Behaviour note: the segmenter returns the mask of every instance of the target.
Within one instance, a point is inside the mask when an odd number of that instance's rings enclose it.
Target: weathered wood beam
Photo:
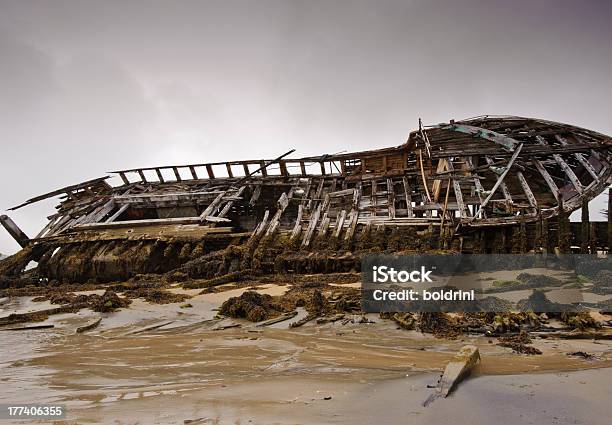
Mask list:
[[[395,197],[394,184],[392,179],[388,177],[387,181],[388,215],[390,219],[394,219],[396,214],[395,205]]]
[[[179,171],[177,167],[172,167],[176,180],[177,181],[179,182],[183,180],[182,179],[180,175]]]
[[[553,179],[545,168],[543,164],[537,158],[532,158],[532,162],[538,171],[542,176],[547,184],[551,192],[557,201],[558,203],[560,196],[559,189]]]
[[[505,182],[502,182],[500,185],[501,190],[504,197],[509,204],[512,204],[512,198],[509,190]],[[485,156],[485,159],[487,163],[490,167],[493,167],[494,162],[489,156]]]
[[[406,176],[402,177],[402,181],[404,189],[404,194],[407,207],[406,206],[408,218],[409,217],[414,217],[414,214],[412,204],[411,188],[406,177],[404,177]]]
[[[527,198],[529,203],[532,208],[537,208],[538,204],[536,199],[529,185],[522,172],[521,171],[517,171],[517,176],[519,180],[521,186]]]
[[[158,179],[160,183],[164,183],[165,181],[160,169],[158,168],[156,168],[155,171],[157,175]]]
[[[485,199],[482,203],[478,213],[472,216],[472,220],[475,218],[480,216],[484,208],[488,203],[493,196],[500,185],[504,180],[504,179],[522,150],[523,144],[521,143],[515,150],[510,160],[506,166],[504,171],[498,178],[494,186],[491,190],[491,192]]]
[[[588,160],[584,158],[583,154],[577,152],[573,154],[579,162],[587,171],[593,178],[594,180],[599,181],[599,177],[597,173],[593,167]],[[555,138],[563,145],[567,147],[568,143],[566,139],[559,135],[555,135]]]
[[[117,212],[116,212],[105,221],[105,223],[111,223],[113,222],[130,207],[130,203],[126,203],[119,208]]]
[[[215,175],[213,169],[211,165],[206,165],[207,174],[209,179],[214,179],[215,177]]]
[[[30,241],[29,237],[23,232],[11,218],[6,215],[0,215],[0,223],[20,246],[23,248],[27,246]]]
[[[335,225],[335,229],[334,236],[337,238],[339,238],[341,234],[342,229],[344,225],[344,223],[346,216],[346,210],[342,209],[344,210],[341,210],[340,214],[336,221]]]
[[[196,171],[194,166],[190,166],[187,168],[189,168],[192,178],[196,180],[199,179],[199,178]]]
[[[455,179],[451,179],[453,184],[453,188],[457,204],[459,209],[460,217],[463,219],[468,217],[468,211],[463,199],[463,195],[461,189],[459,181]],[[447,160],[447,166],[449,171],[454,171],[454,166],[450,157]],[[448,204],[447,200],[445,203]]]

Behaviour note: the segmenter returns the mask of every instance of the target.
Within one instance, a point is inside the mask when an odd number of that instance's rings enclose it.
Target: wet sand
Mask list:
[[[520,423],[591,424],[606,423],[612,368],[612,344],[608,341],[536,339],[534,345],[544,353],[540,356],[519,355],[496,345],[494,338],[465,336],[455,340],[436,339],[430,335],[398,329],[394,323],[369,315],[374,324],[348,323],[309,324],[290,330],[287,325],[302,316],[265,328],[243,321],[230,319],[214,320],[215,308],[226,298],[237,295],[230,291],[196,296],[189,301],[194,307],[181,309],[178,304],[155,305],[136,299],[129,309],[103,314],[100,327],[82,334],[74,334],[76,328],[101,316],[86,309],[77,314],[53,315],[45,322],[57,325],[54,329],[2,332],[0,351],[0,403],[63,403],[69,408],[67,423],[172,424],[198,419],[195,423],[244,424],[306,424],[489,423],[512,424]],[[437,400],[426,408],[422,406],[444,367],[458,349],[468,343],[478,345],[483,360],[470,379],[448,398]],[[586,351],[597,356],[593,361],[566,355],[574,351]],[[29,308],[31,302],[26,299],[10,304],[11,309]],[[261,291],[281,294],[284,287],[264,286]],[[221,329],[228,324],[241,324],[236,328]]]

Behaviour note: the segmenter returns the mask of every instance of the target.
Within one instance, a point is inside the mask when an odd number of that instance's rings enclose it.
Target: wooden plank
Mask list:
[[[529,185],[522,172],[520,170],[516,173],[522,188],[527,198],[529,203],[532,208],[537,208],[537,201],[532,191],[529,186]]]
[[[422,156],[422,152],[419,148],[418,155],[419,157],[420,171],[427,199],[428,203],[432,201],[427,183],[427,180],[425,176]]]
[[[236,199],[232,199],[227,202],[223,208],[217,216],[217,217],[222,218],[228,213],[230,209],[233,205]],[[236,193],[234,198],[240,198],[241,194],[245,190],[246,186],[241,186]]]
[[[300,167],[301,173],[304,177],[306,174],[306,170],[304,161],[300,161]]]
[[[215,210],[220,204],[226,192],[222,192],[217,195],[217,196],[202,213],[199,218],[203,221],[204,217],[212,215]]]
[[[473,219],[480,216],[484,208],[488,203],[493,196],[499,186],[503,181],[509,171],[522,150],[523,144],[521,143],[515,150],[510,160],[506,166],[504,172],[498,178],[494,186],[489,194],[482,203],[480,208],[477,214],[473,215],[472,218]]]
[[[326,235],[330,224],[330,219],[327,212],[325,212],[321,221],[321,224],[318,232],[318,236],[323,237]]]
[[[301,230],[301,223],[303,215],[303,211],[304,209],[303,205],[299,205],[298,207],[298,211],[296,221],[293,229],[291,235],[290,239],[294,239],[299,236],[299,234]]]
[[[407,208],[406,206],[408,218],[409,217],[414,217],[414,214],[412,204],[411,188],[406,177],[402,177],[402,181],[404,189],[404,194],[406,202]]]
[[[340,213],[340,214],[336,221],[335,227],[335,231],[334,236],[337,238],[339,238],[343,227],[346,216],[346,210],[343,209]]]
[[[182,179],[180,175],[179,171],[177,167],[172,167],[176,180],[177,181],[179,182],[183,180]]]
[[[578,193],[582,193],[584,190],[583,186],[572,169],[558,153],[551,154],[553,158],[567,176],[574,187]],[[545,138],[539,135],[535,138],[540,144],[544,146],[549,146]]]
[[[261,234],[265,229],[266,228],[269,215],[269,210],[266,210],[262,219],[262,220],[255,229],[253,233],[253,237],[254,236]]]
[[[374,216],[377,216],[377,181],[372,179],[371,183],[371,187],[370,206],[370,214]]]
[[[225,163],[226,168],[228,175],[229,178],[234,178],[232,170],[230,163]]]
[[[129,205],[131,204],[127,203],[121,206],[117,212],[116,212],[105,221],[105,223],[111,223],[113,222],[131,206]]]
[[[65,193],[70,195],[71,197],[74,196],[73,192],[90,187],[95,186],[99,189],[103,184],[106,189],[111,187],[104,181],[109,178],[106,176],[104,177],[98,178],[74,185],[69,186],[65,187],[34,197],[19,205],[8,209],[9,210],[15,210],[23,207],[30,204],[55,196],[60,195]],[[130,184],[124,174],[124,184]]]
[[[165,181],[160,169],[159,168],[155,168],[155,171],[157,175],[158,179],[160,183],[164,183]]]
[[[306,247],[309,246],[311,239],[319,219],[321,212],[321,205],[319,205],[316,209],[314,213],[312,215],[305,235],[303,240],[302,245]]]
[[[428,405],[437,398],[443,397],[446,398],[450,392],[454,390],[460,381],[467,377],[480,360],[480,356],[478,348],[472,345],[465,345],[459,352],[447,365],[435,391],[425,402],[424,406]]]
[[[197,174],[194,166],[189,166],[189,168],[192,178],[198,180],[196,179],[200,179],[199,178]]]
[[[215,177],[215,175],[213,169],[211,165],[207,164],[206,166],[207,174],[209,179],[214,179]]]
[[[147,180],[145,175],[144,174],[143,170],[138,170],[138,173],[142,182],[145,183],[147,183]]]
[[[597,173],[590,163],[584,157],[582,153],[575,152],[574,155],[579,162],[587,171],[591,175],[594,180],[599,181],[599,177]],[[567,147],[568,143],[566,139],[559,135],[555,135],[555,138],[563,145]]]
[[[129,185],[130,183],[125,174],[126,173],[120,172],[119,174],[122,180],[125,185]]]
[[[460,216],[461,219],[467,218],[468,214],[466,206],[464,202],[460,184],[456,179],[452,178],[453,187],[457,205],[458,205]],[[451,158],[447,158],[447,167],[450,172],[454,171],[454,167]]]
[[[29,244],[30,240],[28,236],[23,232],[11,218],[6,215],[0,215],[0,223],[20,246],[24,248]]]
[[[249,203],[250,206],[254,206],[259,198],[261,194],[262,186],[263,185],[260,184],[256,185],[250,200]]]
[[[394,184],[392,179],[388,177],[387,182],[387,186],[388,208],[388,215],[390,219],[394,219],[396,214],[395,205],[395,197]]]
[[[535,158],[532,158],[532,162],[538,171],[542,176],[547,184],[550,190],[557,201],[559,201],[559,190],[556,184],[550,175],[541,162]]]
[[[584,187],[574,172],[571,168],[563,159],[559,154],[553,154],[553,157],[567,176],[578,193],[582,193],[584,191]]]
[[[504,197],[509,204],[512,204],[512,198],[508,188],[505,182],[500,183],[500,187],[502,191]],[[489,156],[485,156],[485,159],[487,163],[490,167],[493,166],[494,162]]]

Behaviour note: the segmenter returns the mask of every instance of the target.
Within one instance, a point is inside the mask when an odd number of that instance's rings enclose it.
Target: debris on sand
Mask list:
[[[592,354],[582,351],[577,351],[575,352],[571,352],[566,354],[569,356],[571,356],[580,357],[587,360],[594,360],[595,358],[596,357]]]
[[[292,312],[286,313],[274,318],[265,321],[257,324],[258,328],[259,327],[269,326],[283,321],[288,320],[296,316],[298,314],[297,310]]]
[[[76,329],[76,333],[82,333],[95,328],[96,327],[101,323],[102,319],[102,317],[100,317],[95,320],[83,326],[79,327]]]
[[[510,348],[515,352],[519,354],[538,355],[543,353],[534,347],[533,347],[527,345],[532,343],[532,340],[526,331],[521,331],[518,335],[508,336],[499,338],[500,342],[496,345],[503,347]]]

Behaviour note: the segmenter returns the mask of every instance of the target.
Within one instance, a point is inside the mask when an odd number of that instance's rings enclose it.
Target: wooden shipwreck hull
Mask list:
[[[68,187],[30,199],[13,210],[49,197],[60,196],[61,201],[48,223],[36,237],[28,240],[5,215],[2,222],[23,246],[44,243],[67,250],[80,243],[98,244],[82,255],[110,255],[109,242],[182,241],[192,249],[204,239],[208,242],[200,251],[208,252],[264,235],[282,234],[298,249],[308,249],[316,236],[352,241],[357,233],[369,229],[410,227],[457,237],[484,227],[518,225],[555,217],[561,212],[573,211],[608,187],[611,181],[612,139],[599,133],[569,125],[542,120],[508,116],[485,116],[420,128],[411,133],[406,143],[396,147],[369,151],[292,159],[286,154],[274,160],[254,160],[153,167],[115,171],[124,183],[116,188],[109,185],[106,176]],[[155,271],[155,267],[141,267],[140,271]]]

